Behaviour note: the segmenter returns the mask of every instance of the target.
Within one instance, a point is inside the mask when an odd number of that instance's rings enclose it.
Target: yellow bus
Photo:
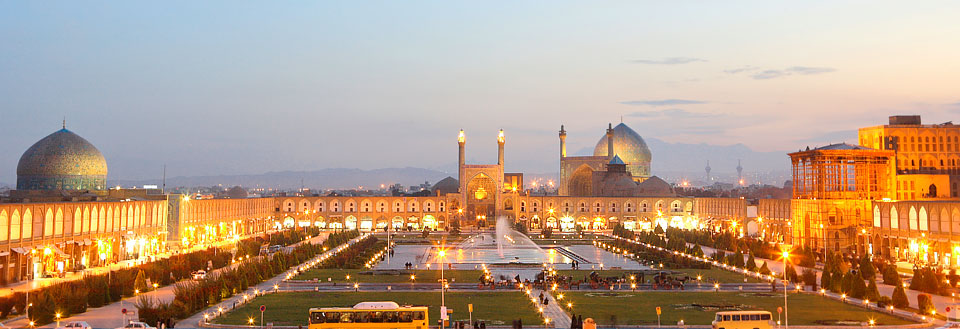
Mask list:
[[[716,313],[715,319],[712,323],[712,329],[771,329],[774,325],[771,313],[766,311],[725,311]]]
[[[339,328],[376,329],[429,329],[428,308],[424,306],[401,306],[394,302],[361,302],[352,307],[310,308],[309,313],[309,324],[308,329],[335,329]]]

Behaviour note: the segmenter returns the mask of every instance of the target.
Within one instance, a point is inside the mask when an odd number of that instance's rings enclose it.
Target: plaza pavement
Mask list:
[[[123,299],[117,302],[97,308],[89,308],[86,312],[67,318],[61,319],[61,324],[65,324],[70,321],[85,321],[92,326],[96,328],[115,328],[122,327],[128,320],[137,321],[137,314],[136,303],[138,296]],[[164,303],[172,302],[174,298],[175,284],[171,284],[146,293],[140,294]],[[305,243],[317,244],[325,241],[329,233],[321,233],[321,234],[308,240],[286,247],[286,252],[288,252],[298,245]],[[26,328],[29,324],[29,320],[25,318],[19,318],[3,323],[3,326],[14,328]],[[228,268],[235,268],[243,262],[240,262],[212,271],[211,274],[218,273]],[[55,322],[50,324],[38,328],[56,328],[57,323]],[[122,312],[123,309],[127,309],[129,315],[125,316]],[[259,256],[252,259],[256,259],[263,256]]]

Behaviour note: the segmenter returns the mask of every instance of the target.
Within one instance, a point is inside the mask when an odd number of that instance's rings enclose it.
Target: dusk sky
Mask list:
[[[857,127],[884,124],[890,114],[921,114],[926,124],[960,119],[960,3],[953,1],[894,2],[876,1],[804,1],[800,7],[773,1],[605,1],[601,2],[527,1],[241,2],[232,1],[92,2],[4,1],[0,7],[0,182],[14,184],[18,157],[33,143],[58,129],[65,116],[68,128],[95,144],[108,159],[111,179],[158,178],[165,162],[170,176],[235,174],[342,167],[367,169],[406,166],[436,168],[456,163],[456,131],[466,129],[468,160],[486,163],[496,162],[496,132],[501,128],[506,131],[508,171],[556,172],[559,125],[566,124],[570,151],[594,146],[608,123],[622,120],[643,136],[675,143],[744,144],[757,151],[791,151],[805,146],[855,140]]]

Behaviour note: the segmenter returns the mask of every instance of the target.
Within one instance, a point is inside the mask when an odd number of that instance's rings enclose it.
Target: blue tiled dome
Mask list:
[[[621,123],[614,127],[614,154],[627,164],[627,170],[633,177],[650,177],[651,152],[642,137],[625,124]],[[605,133],[600,139],[597,144],[594,151],[594,156],[607,156],[607,138]]]
[[[32,145],[20,158],[17,169],[17,190],[102,190],[106,189],[107,164],[105,158],[95,146],[83,138],[66,129],[62,129],[49,135]]]

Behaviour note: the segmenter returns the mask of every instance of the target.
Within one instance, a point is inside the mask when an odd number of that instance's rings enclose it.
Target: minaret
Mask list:
[[[505,140],[504,133],[502,129],[500,129],[498,135],[497,139],[498,143],[498,165],[502,167],[504,163],[504,148]]]
[[[614,131],[612,127],[612,124],[608,123],[608,128],[606,133],[607,137],[607,145],[608,143],[607,152],[608,160],[612,160],[615,154],[614,151],[614,144],[613,140],[614,136]]]
[[[465,135],[463,130],[461,129],[458,136],[459,152],[458,174],[459,180],[460,185],[463,186],[463,168],[465,164]]]
[[[742,160],[738,159],[738,165],[736,168],[738,175],[738,183],[741,185],[743,185],[743,181],[742,176],[743,167],[741,165],[741,161]]]
[[[708,182],[710,181],[711,175],[710,177],[711,168],[709,164],[709,160],[707,160],[707,163],[705,168],[707,181]]]
[[[562,159],[566,157],[566,147],[565,140],[567,135],[563,125],[561,125],[561,128],[559,132],[560,144],[560,158]]]

